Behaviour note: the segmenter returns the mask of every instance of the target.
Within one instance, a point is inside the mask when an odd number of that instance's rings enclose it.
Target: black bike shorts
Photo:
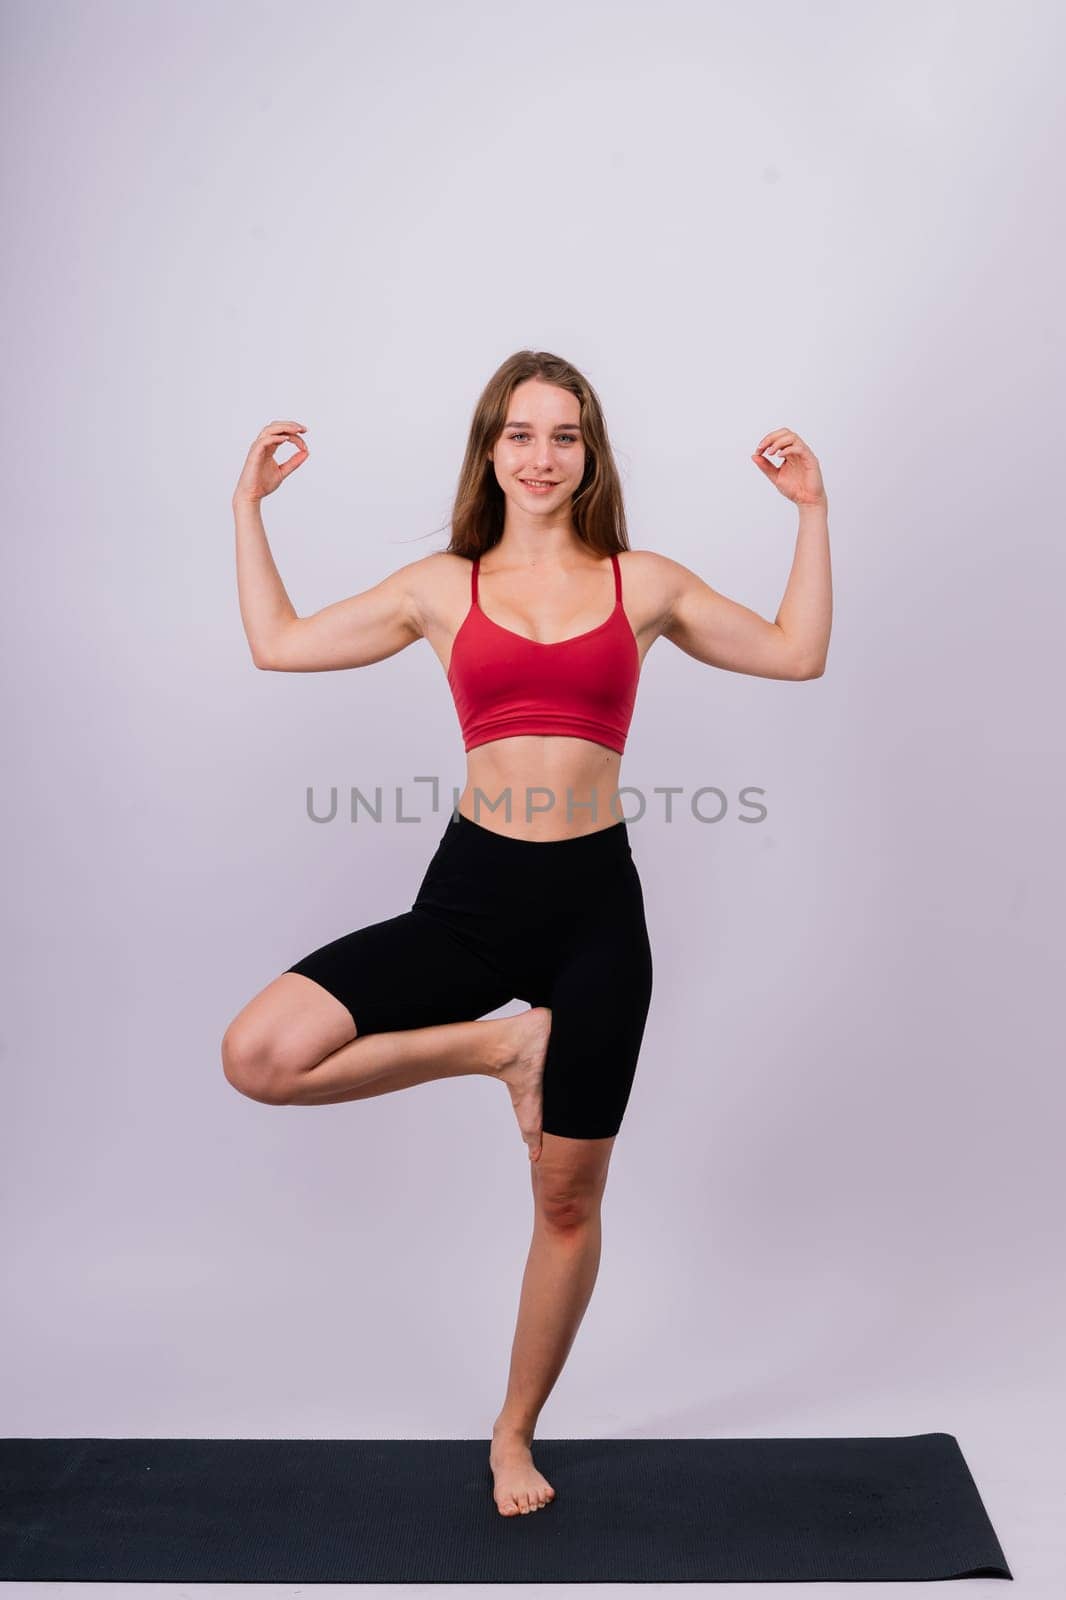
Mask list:
[[[409,911],[340,936],[286,969],[313,979],[347,1007],[359,1036],[476,1019],[516,999],[552,1008],[552,1022],[543,1080],[543,1130],[549,1134],[593,1140],[618,1134],[632,1086],[652,992],[652,962],[641,885],[624,820],[584,835],[542,842],[509,837],[453,812]]]

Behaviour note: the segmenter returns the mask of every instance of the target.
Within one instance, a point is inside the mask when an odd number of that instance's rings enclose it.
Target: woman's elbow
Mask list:
[[[259,635],[255,641],[249,641],[253,663],[257,669],[265,671],[301,671],[308,665],[309,647],[306,641],[307,635],[300,625],[300,618],[292,623],[270,631],[266,637]]]

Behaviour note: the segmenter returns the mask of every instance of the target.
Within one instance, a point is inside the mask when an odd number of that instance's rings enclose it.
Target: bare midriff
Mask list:
[[[616,750],[583,739],[556,735],[524,735],[495,740],[476,747],[467,753],[467,781],[457,805],[461,815],[489,830],[534,842],[586,835],[625,820],[618,791],[621,756]]]

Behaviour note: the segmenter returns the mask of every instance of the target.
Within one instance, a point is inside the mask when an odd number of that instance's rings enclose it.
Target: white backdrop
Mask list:
[[[274,556],[297,610],[307,613],[441,547],[474,400],[499,361],[525,346],[565,355],[602,398],[626,491],[631,543],[681,560],[717,588],[772,618],[788,578],[797,518],[748,458],[770,428],[792,426],[819,455],[829,495],[836,619],[824,678],[794,684],[716,672],[659,640],[647,658],[621,778],[648,799],[630,830],[654,948],[655,988],[644,1048],[605,1195],[603,1260],[593,1302],[538,1429],[539,1436],[956,1433],[1025,1595],[1057,1592],[1066,1566],[1044,1513],[1061,1493],[1062,1197],[1061,521],[1063,12],[1057,5],[590,3],[516,10],[479,4],[6,4],[4,179],[8,324],[4,390],[7,727],[3,1173],[6,1435],[485,1436],[500,1405],[532,1214],[527,1157],[506,1094],[474,1077],[329,1108],[272,1108],[237,1095],[220,1070],[221,1033],[254,991],[325,939],[408,908],[465,767],[441,665],[425,642],[360,672],[285,675],[255,671],[238,617],[230,496],[251,438],[273,417],[306,422],[311,458],[263,507]],[[311,823],[304,800],[333,786],[400,792],[413,823]],[[697,822],[688,801],[705,784],[731,798],[722,822]],[[765,789],[766,821],[742,823],[735,799],[746,784]],[[670,824],[656,787],[683,789]]]

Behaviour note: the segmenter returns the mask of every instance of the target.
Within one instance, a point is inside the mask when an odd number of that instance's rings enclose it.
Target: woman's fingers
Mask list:
[[[286,477],[308,458],[308,448],[302,436],[306,431],[306,426],[293,420],[277,419],[266,425],[252,441],[234,496],[245,495],[257,501],[272,493]],[[295,446],[295,453],[280,464],[275,459],[274,452],[288,441]]]
[[[285,477],[303,463],[310,453],[301,444],[301,450],[283,463],[278,464],[278,469],[281,477]]]
[[[779,443],[788,442],[799,442],[799,437],[792,428],[782,427],[772,430],[764,436],[756,447],[759,450],[764,450],[773,442]]]
[[[791,430],[779,429],[766,436],[756,447],[756,453],[779,453],[781,446],[797,442],[797,437]]]
[[[286,432],[278,432],[259,437],[254,443],[252,448],[262,456],[273,457],[275,451],[287,442],[292,442],[303,455],[309,454],[308,448],[304,440],[300,435]]]
[[[818,460],[808,444],[790,429],[775,429],[761,440],[751,458],[764,474],[785,497],[797,504],[813,504],[825,497]],[[768,455],[781,458],[777,465],[766,459]]]

